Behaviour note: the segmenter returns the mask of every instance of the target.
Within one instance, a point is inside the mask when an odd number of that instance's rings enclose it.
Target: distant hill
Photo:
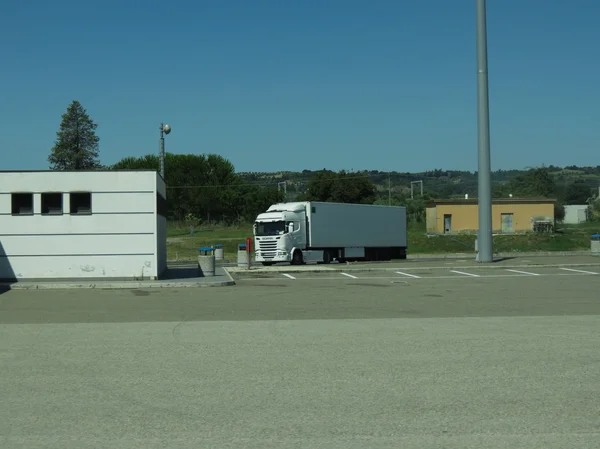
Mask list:
[[[411,181],[423,181],[424,197],[440,199],[462,197],[466,194],[472,197],[476,196],[478,179],[476,172],[437,169],[419,173],[399,172],[387,172],[375,170],[353,171],[353,175],[363,177],[369,177],[382,195],[387,195],[389,188],[395,195],[410,196]],[[288,199],[292,199],[305,192],[307,186],[312,177],[318,171],[304,170],[300,172],[283,171],[279,172],[241,172],[237,174],[246,182],[267,185],[278,185],[287,191]],[[600,165],[595,167],[579,167],[575,166],[561,167],[553,166],[543,167],[553,176],[558,192],[565,191],[568,186],[574,183],[583,183],[591,189],[597,189],[600,185]],[[492,184],[500,185],[525,174],[531,169],[524,170],[499,170],[492,172]],[[420,185],[414,185],[415,193],[420,192]]]

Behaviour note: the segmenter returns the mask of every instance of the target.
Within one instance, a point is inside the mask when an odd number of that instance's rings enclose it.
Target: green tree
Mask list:
[[[228,223],[253,221],[259,213],[265,211],[268,205],[283,201],[283,192],[278,192],[275,186],[263,187],[245,182],[235,172],[233,164],[228,160],[216,154],[200,155],[167,153],[165,159],[165,176],[167,184],[167,195],[168,215],[170,219],[189,222],[189,217],[194,217],[194,224],[199,221],[204,222],[218,221]],[[127,157],[110,167],[115,170],[159,170],[159,157],[151,154],[137,158]]]
[[[312,201],[369,204],[373,204],[376,198],[376,187],[367,175],[359,175],[352,173],[348,173],[343,170],[337,173],[327,170],[323,170],[314,174],[309,183],[307,193],[303,196],[303,200]]]
[[[336,182],[333,187],[333,197],[336,202],[347,203],[373,204],[376,198],[376,187],[368,176],[357,175],[353,173],[348,173],[342,170],[338,173]]]
[[[585,182],[577,181],[567,187],[564,200],[566,204],[582,204],[580,205],[586,204],[592,195],[591,189]]]
[[[527,198],[538,197],[550,198],[555,196],[557,192],[555,181],[546,168],[536,168],[529,171],[512,179],[502,186],[501,191],[504,193],[511,194],[515,197]]]
[[[238,215],[238,222],[254,222],[258,214],[266,211],[269,206],[284,201],[284,196],[282,191],[278,191],[276,187],[264,187],[248,185],[241,185],[237,191],[237,200],[232,211],[236,211]]]
[[[101,167],[99,156],[99,138],[95,132],[97,127],[79,101],[74,100],[68,107],[62,118],[59,131],[57,133],[57,139],[48,158],[52,170],[64,171],[75,170],[93,170]]]
[[[331,202],[335,201],[333,194],[334,187],[338,178],[337,174],[332,171],[323,169],[323,170],[315,173],[311,178],[309,182],[306,194],[302,196],[302,199],[308,201],[316,201]]]
[[[159,170],[159,159],[158,155],[149,154],[138,158],[132,157],[127,157],[122,159],[118,162],[110,167],[111,169],[116,170]],[[166,157],[170,157],[170,153],[166,153]]]
[[[600,222],[600,198],[599,198],[589,204],[588,209],[588,220],[591,221],[596,222]]]
[[[564,205],[557,203],[555,203],[554,208],[554,217],[555,221],[561,223],[564,221],[566,213]]]

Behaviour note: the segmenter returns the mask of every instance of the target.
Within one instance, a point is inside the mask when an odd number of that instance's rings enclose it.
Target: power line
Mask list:
[[[224,184],[193,185],[175,186],[167,186],[167,189],[177,189],[200,188],[228,188],[232,187],[255,186],[263,187],[270,186],[275,187],[283,181],[258,181],[260,182],[248,183]],[[333,179],[315,179],[291,181],[297,183],[313,183],[340,182],[349,179],[370,179],[371,175],[360,175],[356,176],[344,176],[343,178]]]

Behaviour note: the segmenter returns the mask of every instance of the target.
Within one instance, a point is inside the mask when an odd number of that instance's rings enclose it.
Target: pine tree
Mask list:
[[[89,116],[79,101],[74,100],[68,107],[62,118],[60,129],[57,133],[57,139],[48,158],[50,164],[50,169],[60,171],[83,170],[93,170],[101,167],[99,157],[99,138],[95,133],[97,126]]]

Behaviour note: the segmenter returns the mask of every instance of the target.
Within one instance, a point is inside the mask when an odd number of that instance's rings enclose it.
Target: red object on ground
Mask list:
[[[252,247],[253,239],[251,238],[246,238],[246,250],[248,253],[252,252]]]

